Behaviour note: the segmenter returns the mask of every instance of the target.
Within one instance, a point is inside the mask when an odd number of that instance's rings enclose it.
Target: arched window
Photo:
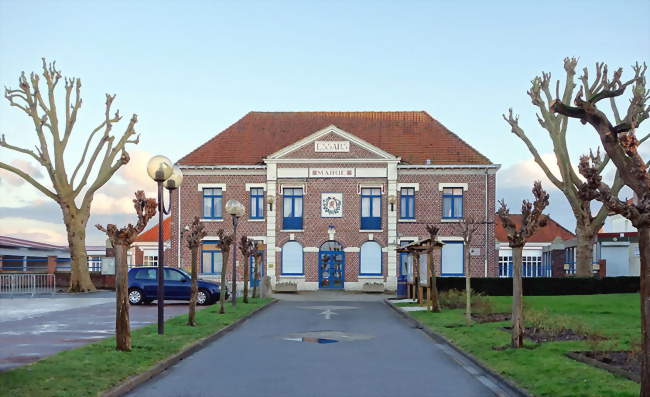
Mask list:
[[[303,248],[300,243],[293,241],[288,241],[282,248],[282,275],[303,275]]]
[[[376,241],[368,241],[363,243],[360,250],[360,275],[382,275],[382,254],[381,247]]]

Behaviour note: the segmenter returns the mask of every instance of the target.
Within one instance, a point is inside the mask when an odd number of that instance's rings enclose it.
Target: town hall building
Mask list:
[[[263,274],[270,276],[271,283],[294,283],[299,290],[333,289],[362,290],[369,285],[382,285],[387,290],[395,290],[398,278],[405,275],[408,259],[395,251],[399,247],[427,237],[426,224],[440,227],[439,240],[445,244],[435,261],[438,276],[464,276],[464,251],[471,251],[471,275],[475,277],[497,277],[498,263],[494,237],[495,179],[499,167],[425,112],[419,111],[394,112],[251,112],[177,162],[184,174],[184,183],[173,195],[171,252],[166,261],[170,265],[190,267],[190,253],[185,243],[178,243],[182,229],[198,215],[208,231],[200,252],[200,273],[203,278],[219,276],[224,264],[216,242],[219,228],[232,234],[232,218],[225,210],[225,202],[235,198],[247,208],[237,227],[238,240],[243,235],[263,243]],[[482,224],[469,247],[464,247],[457,224],[469,215]],[[238,280],[242,280],[243,266],[238,265]],[[226,267],[228,275],[232,266],[229,262]]]

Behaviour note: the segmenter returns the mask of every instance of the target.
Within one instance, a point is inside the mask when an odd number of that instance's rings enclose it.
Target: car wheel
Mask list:
[[[204,289],[200,289],[197,293],[197,303],[200,305],[205,305],[209,304],[210,300],[210,293]]]
[[[144,298],[141,290],[140,290],[136,288],[129,290],[129,294],[128,296],[129,302],[133,305],[141,304],[144,300]]]

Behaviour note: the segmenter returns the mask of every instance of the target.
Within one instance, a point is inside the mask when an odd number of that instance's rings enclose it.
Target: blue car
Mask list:
[[[129,270],[128,277],[128,296],[130,304],[146,304],[150,303],[157,298],[157,267],[136,267]],[[164,267],[164,300],[190,300],[191,296],[191,275],[179,268]],[[220,286],[218,283],[201,280],[197,280],[198,291],[197,296],[197,303],[200,305],[207,305],[212,304],[219,300],[220,296]],[[226,290],[226,300],[228,297],[227,288]]]

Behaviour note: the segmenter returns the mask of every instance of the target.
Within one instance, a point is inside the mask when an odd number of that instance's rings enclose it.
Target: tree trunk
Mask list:
[[[433,251],[427,254],[427,262],[429,271],[431,275],[430,282],[431,307],[431,312],[440,312],[441,310],[439,302],[435,269],[433,258]]]
[[[639,245],[641,265],[640,270],[641,327],[642,335],[641,384],[641,391],[640,395],[643,397],[650,397],[650,356],[648,349],[650,342],[648,338],[648,334],[650,327],[650,287],[648,284],[650,281],[650,249],[650,226],[645,225],[638,228],[639,234]]]
[[[253,298],[258,298],[258,284],[260,279],[259,274],[259,266],[260,258],[257,254],[254,258],[254,272],[253,276],[254,280],[253,289]]]
[[[85,242],[86,224],[89,216],[77,210],[67,210],[64,203],[62,207],[64,222],[66,228],[71,258],[71,275],[70,279],[69,292],[84,292],[95,291],[96,289],[90,277],[88,266],[88,260]]]
[[[198,289],[197,283],[198,273],[197,269],[198,263],[198,246],[191,247],[191,298],[189,304],[188,320],[187,325],[192,326],[197,326],[195,318],[196,310],[197,299]]]
[[[511,342],[513,348],[519,348],[523,347],[523,309],[522,274],[522,261],[523,247],[512,247],[513,261],[513,289],[512,312],[512,335]]]
[[[116,339],[116,349],[120,351],[131,351],[131,339],[129,317],[128,284],[128,275],[127,254],[128,246],[124,244],[114,244],[115,256],[115,265],[116,311],[115,327]]]
[[[415,253],[413,262],[414,264],[414,279],[415,293],[417,297],[417,302],[418,304],[422,304],[422,300],[421,293],[419,286],[420,270],[420,261],[419,254]]]
[[[470,265],[470,261],[471,257],[469,247],[469,243],[465,248],[465,276],[466,280],[465,284],[466,294],[466,319],[468,324],[471,324],[472,320],[471,315],[471,284]]]
[[[224,306],[225,300],[225,291],[227,287],[226,280],[226,273],[229,255],[229,251],[223,250],[223,256],[221,274],[220,297],[220,307],[219,314],[225,314],[225,310]]]
[[[243,257],[243,276],[244,280],[243,293],[243,301],[244,303],[248,303],[248,293],[249,271],[249,258],[250,257],[247,256]]]
[[[582,227],[578,226],[576,229],[577,242],[576,251],[576,277],[593,277],[592,265],[593,257],[593,249],[594,233],[591,227],[587,226]]]

